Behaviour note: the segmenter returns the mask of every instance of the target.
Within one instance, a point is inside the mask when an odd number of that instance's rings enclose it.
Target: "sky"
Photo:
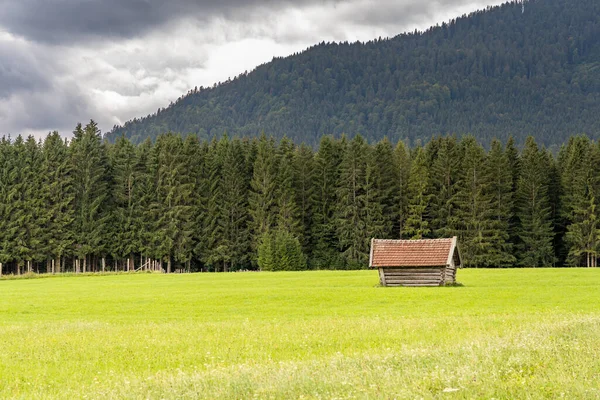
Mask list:
[[[403,32],[421,30],[450,19],[503,1],[483,0],[197,0],[0,0],[0,135],[33,135],[39,138],[56,129],[67,138],[78,122],[86,123],[93,118],[104,132],[135,117],[145,116],[167,105],[196,86],[212,86],[280,56],[287,56],[320,42],[368,40],[395,36]]]

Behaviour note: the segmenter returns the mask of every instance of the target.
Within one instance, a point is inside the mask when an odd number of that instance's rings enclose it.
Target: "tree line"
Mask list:
[[[471,136],[434,137],[424,145],[393,144],[387,138],[371,145],[358,134],[352,139],[323,136],[317,149],[285,139],[277,141],[262,134],[259,138],[230,138],[226,135],[209,142],[167,133],[137,146],[122,136],[113,145],[103,140],[95,121],[77,126],[70,141],[53,132],[40,142],[32,137],[0,140],[0,265],[3,273],[162,270],[167,272],[198,271],[341,269],[367,268],[370,238],[432,238],[457,236],[466,267],[503,267],[596,266],[600,244],[597,210],[600,194],[600,145],[584,136],[573,137],[554,155],[529,136],[520,150],[511,138],[504,144],[494,139],[487,150]]]

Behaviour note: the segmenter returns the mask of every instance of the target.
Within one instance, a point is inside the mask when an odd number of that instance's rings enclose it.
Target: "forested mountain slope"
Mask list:
[[[194,89],[167,108],[141,119],[136,119],[112,130],[105,136],[112,141],[123,134],[136,143],[169,131],[187,134],[192,133],[204,138],[219,136],[226,131],[231,135],[255,136],[262,131],[277,138],[285,135],[295,141],[315,145],[323,134],[355,136],[358,132],[372,142],[386,136],[391,140],[428,140],[432,135],[452,133],[472,133],[484,144],[494,137],[505,139],[512,134],[520,144],[531,133],[541,144],[552,145],[565,142],[570,135],[584,133],[597,138],[600,131],[600,3],[596,0],[532,0],[521,3],[509,3],[465,16],[428,30],[365,43],[323,43],[287,58],[278,58],[234,79],[209,88]]]

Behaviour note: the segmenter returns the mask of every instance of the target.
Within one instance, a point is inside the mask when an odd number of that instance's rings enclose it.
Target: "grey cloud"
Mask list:
[[[399,34],[405,31],[409,26],[418,26],[422,29],[428,28],[431,24],[444,22],[451,18],[459,17],[461,13],[473,11],[484,8],[489,4],[501,4],[505,0],[434,0],[430,1],[416,0],[380,0],[376,2],[369,0],[356,0],[352,2],[352,7],[345,7],[340,13],[339,18],[347,23],[362,26],[385,26],[393,30],[395,29],[394,34]]]
[[[42,68],[44,63],[39,60],[25,48],[21,47],[14,43],[0,41],[0,98],[9,98],[12,94],[24,91],[31,91],[46,90],[50,84],[47,77]]]
[[[0,0],[0,25],[7,29],[12,33],[35,41],[55,43],[69,43],[89,40],[94,38],[113,39],[136,37],[153,30],[160,26],[184,17],[205,21],[218,16],[244,21],[246,10],[257,7],[274,10],[286,6],[300,7],[309,4],[327,2],[323,0],[223,0],[169,0],[66,0]]]
[[[46,131],[54,129],[66,129],[65,123],[70,124],[80,115],[85,115],[89,109],[89,104],[75,85],[65,80],[63,67],[56,62],[55,54],[44,47],[20,40],[8,40],[0,37],[0,135],[9,134],[16,135],[22,133],[37,131]]]

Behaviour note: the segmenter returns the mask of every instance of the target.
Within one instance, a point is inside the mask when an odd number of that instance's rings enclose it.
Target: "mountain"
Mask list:
[[[355,136],[358,132],[372,142],[386,136],[391,140],[428,140],[432,135],[472,133],[485,144],[494,137],[505,139],[512,134],[520,144],[527,135],[534,135],[539,142],[548,145],[560,144],[573,134],[586,133],[594,139],[600,135],[600,3],[596,0],[531,0],[523,2],[513,2],[463,16],[423,32],[405,33],[390,39],[380,39],[364,43],[322,43],[290,57],[276,59],[236,78],[209,88],[196,88],[157,113],[116,126],[105,137],[112,141],[123,135],[136,143],[169,131],[209,138],[227,132],[231,135],[254,136],[263,131],[277,138],[286,136],[295,141],[315,145],[323,134]]]

